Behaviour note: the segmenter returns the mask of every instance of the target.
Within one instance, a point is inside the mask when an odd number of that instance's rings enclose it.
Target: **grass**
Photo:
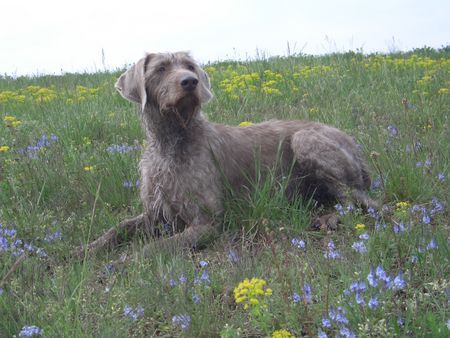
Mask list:
[[[223,221],[223,235],[204,250],[191,252],[158,247],[151,257],[142,258],[138,250],[145,238],[137,238],[129,244],[78,263],[67,258],[69,250],[97,237],[119,221],[139,213],[137,164],[145,141],[134,107],[116,94],[113,84],[121,72],[16,78],[0,77],[0,337],[30,336],[33,324],[46,337],[111,337],[148,336],[225,337],[352,336],[368,337],[383,336],[445,337],[449,335],[449,233],[448,229],[449,153],[449,96],[450,48],[440,50],[422,49],[407,53],[386,55],[336,54],[318,57],[307,56],[209,64],[205,66],[211,78],[215,99],[203,108],[210,120],[237,125],[244,121],[258,122],[269,119],[310,119],[334,125],[354,136],[368,158],[375,183],[370,195],[384,204],[382,209],[368,214],[356,208],[349,211],[342,205],[342,225],[336,233],[309,230],[311,219],[320,212],[304,201],[287,204],[282,187],[271,181],[259,184],[248,200],[229,199]],[[246,301],[235,299],[234,289],[246,279],[258,278],[265,282],[261,292],[251,283],[239,295],[247,295]],[[114,269],[108,264],[125,252],[132,257],[131,264]]]

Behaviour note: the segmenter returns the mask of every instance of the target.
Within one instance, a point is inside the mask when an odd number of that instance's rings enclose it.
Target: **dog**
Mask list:
[[[342,131],[331,126],[309,121],[293,120],[287,121],[273,120],[244,127],[229,126],[208,121],[200,108],[212,98],[210,81],[204,70],[185,52],[148,54],[120,76],[115,87],[125,99],[137,104],[142,126],[146,134],[147,144],[139,165],[141,181],[140,196],[144,213],[133,219],[122,222],[118,228],[114,228],[84,249],[95,250],[107,244],[118,240],[124,230],[130,235],[143,227],[155,235],[159,224],[169,225],[174,234],[172,238],[182,245],[195,246],[204,238],[216,235],[224,207],[224,199],[229,188],[235,194],[244,194],[249,188],[251,180],[260,174],[264,178],[271,170],[278,177],[288,177],[287,194],[291,197],[299,196],[315,199],[318,203],[351,200],[365,207],[376,205],[366,194],[371,184],[368,167],[355,141]]]

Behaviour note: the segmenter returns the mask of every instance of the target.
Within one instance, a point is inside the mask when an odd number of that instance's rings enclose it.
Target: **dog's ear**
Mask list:
[[[200,75],[202,79],[202,81],[200,81],[202,84],[200,94],[202,103],[205,103],[212,99],[213,95],[211,91],[211,85],[209,77],[206,72],[202,69],[201,68],[201,73]]]
[[[146,66],[150,58],[150,54],[145,57],[141,59],[128,70],[120,76],[115,85],[115,87],[122,96],[128,100],[140,104],[142,108],[144,107],[147,99],[145,84],[145,74]]]

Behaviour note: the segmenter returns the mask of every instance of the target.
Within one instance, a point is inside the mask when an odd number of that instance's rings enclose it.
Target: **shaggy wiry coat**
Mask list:
[[[160,223],[170,224],[183,242],[194,245],[204,236],[215,232],[218,219],[223,210],[223,199],[227,186],[238,194],[256,175],[259,169],[263,175],[275,168],[277,175],[290,177],[287,191],[289,195],[301,194],[307,197],[313,197],[320,202],[350,198],[367,207],[371,202],[366,193],[370,185],[370,181],[367,166],[352,138],[336,128],[318,123],[306,121],[270,121],[245,127],[235,127],[209,122],[200,110],[202,105],[212,98],[209,80],[206,74],[187,53],[180,52],[172,54],[149,54],[134,65],[117,80],[116,88],[123,97],[138,104],[141,121],[147,137],[148,143],[140,164],[141,186],[140,195],[144,210],[143,214],[133,226],[126,226],[130,231],[142,223],[151,228]]]

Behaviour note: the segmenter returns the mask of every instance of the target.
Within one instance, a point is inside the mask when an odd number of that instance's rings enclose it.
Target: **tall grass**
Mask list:
[[[449,336],[448,223],[449,159],[449,47],[439,50],[423,49],[403,54],[368,56],[356,53],[335,54],[319,57],[306,56],[208,64],[204,67],[210,75],[215,99],[203,108],[210,120],[235,125],[244,121],[257,122],[269,119],[310,119],[334,125],[354,136],[370,163],[374,184],[370,195],[384,204],[382,210],[367,212],[342,205],[341,225],[336,232],[312,231],[309,226],[314,217],[324,211],[313,207],[310,201],[287,201],[282,185],[271,177],[256,183],[248,199],[230,198],[224,215],[222,236],[205,249],[191,252],[160,247],[149,257],[142,257],[139,249],[147,239],[137,238],[130,244],[79,262],[68,259],[69,250],[94,238],[121,220],[139,213],[137,162],[145,142],[134,107],[116,94],[113,84],[121,72],[37,77],[0,77],[0,337],[27,336],[27,326],[36,325],[48,337],[110,337],[151,336],[228,337],[261,336],[288,337],[287,331],[296,336],[398,336],[441,337]],[[247,308],[232,293],[239,283],[254,277],[266,281],[263,295],[258,294]],[[123,267],[109,265],[125,252],[133,258]]]

